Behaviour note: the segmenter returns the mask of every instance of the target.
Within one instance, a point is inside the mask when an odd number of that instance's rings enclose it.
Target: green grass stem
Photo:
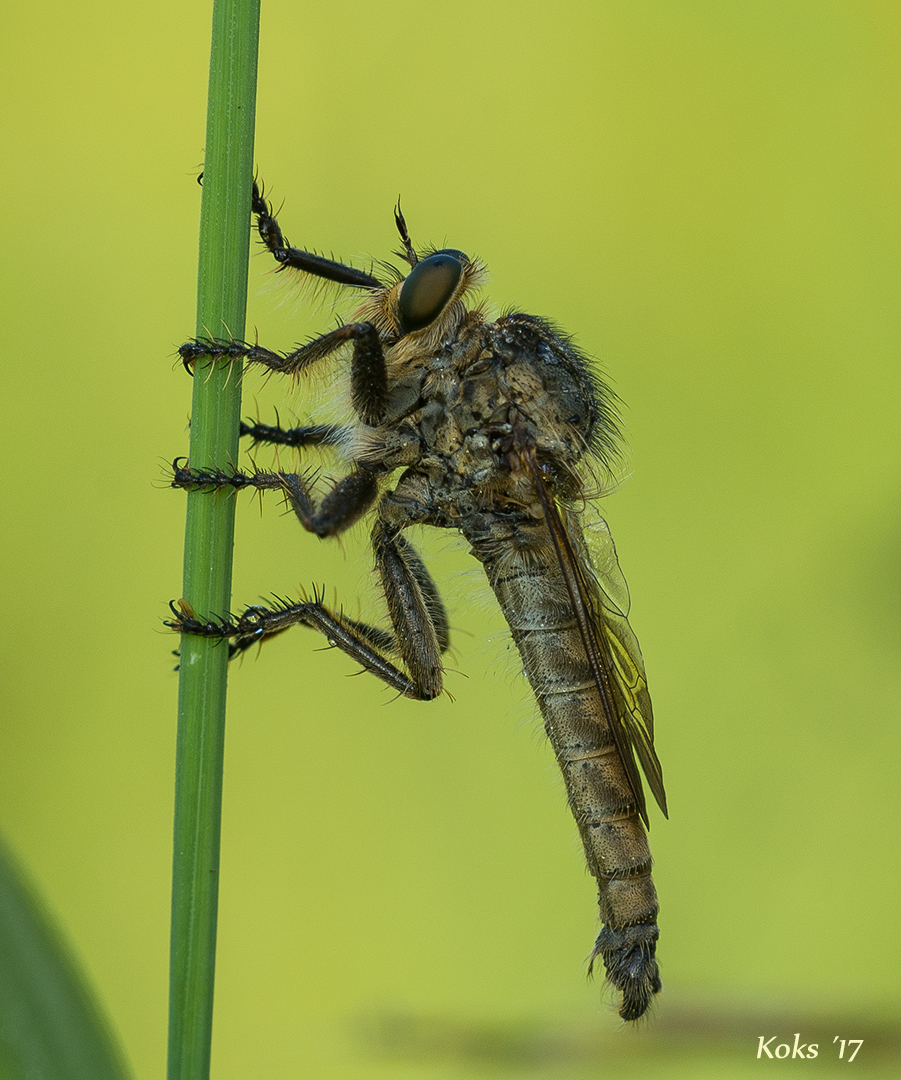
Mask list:
[[[209,1076],[214,984],[227,665],[227,647],[195,636],[181,638],[173,864],[168,1080],[205,1080]],[[201,215],[196,336],[243,338],[246,307],[259,15],[259,0],[214,0],[206,143]],[[230,611],[235,494],[225,491],[217,494],[190,492],[187,497],[183,595],[201,617]],[[237,459],[241,367],[221,361],[210,367],[198,364],[194,380],[189,460],[193,467],[227,467]]]

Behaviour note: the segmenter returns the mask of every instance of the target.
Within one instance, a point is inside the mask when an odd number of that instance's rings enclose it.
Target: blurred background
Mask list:
[[[645,653],[671,810],[669,823],[651,811],[665,988],[651,1022],[627,1031],[583,965],[595,935],[595,894],[535,710],[477,566],[460,543],[440,534],[420,541],[448,601],[454,633],[447,696],[430,705],[402,701],[300,629],[233,669],[227,739],[214,1075],[327,1078],[756,1076],[758,1037],[818,1044],[817,1076],[844,1067],[832,1038],[863,1039],[856,1076],[897,1075],[897,863],[901,482],[898,454],[900,8],[890,0],[684,0],[305,4],[269,0],[263,4],[256,160],[291,242],[365,264],[398,246],[391,209],[400,193],[414,243],[456,246],[488,262],[491,302],[550,317],[576,336],[622,396],[630,454],[628,477],[604,505],[634,599],[631,620]],[[166,602],[180,594],[184,496],[166,488],[167,462],[186,451],[190,386],[174,350],[192,332],[211,5],[154,0],[136,7],[34,0],[5,17],[3,284],[6,353],[0,830],[26,864],[89,974],[140,1079],[164,1072],[176,690]],[[365,527],[341,542],[316,542],[270,502],[239,498],[234,606],[322,583],[354,613],[373,613]],[[265,253],[252,259],[248,334],[279,350],[333,325],[334,314],[281,288]],[[244,415],[304,421],[308,398],[249,374]]]

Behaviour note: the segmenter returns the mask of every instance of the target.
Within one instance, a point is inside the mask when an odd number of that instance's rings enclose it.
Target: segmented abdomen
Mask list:
[[[592,952],[591,962],[601,955],[610,982],[623,994],[619,1015],[630,1021],[642,1015],[661,986],[655,955],[657,898],[651,875],[651,857],[647,838],[610,730],[599,689],[594,679],[566,589],[550,540],[504,550],[494,541],[481,544],[473,537],[473,553],[482,561],[521,656],[524,670],[538,701],[547,731],[563,775],[570,805],[582,838],[588,866],[599,886],[599,914],[604,925]]]

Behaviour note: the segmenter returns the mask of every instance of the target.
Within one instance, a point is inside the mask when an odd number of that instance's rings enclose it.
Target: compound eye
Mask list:
[[[406,334],[426,327],[436,319],[453,296],[463,273],[462,252],[441,251],[418,263],[404,281],[399,298],[399,312],[401,327]]]

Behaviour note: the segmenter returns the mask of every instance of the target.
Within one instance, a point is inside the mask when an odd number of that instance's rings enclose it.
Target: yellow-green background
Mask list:
[[[901,10],[892,0],[627,0],[617,2],[263,3],[256,157],[292,241],[346,257],[396,247],[391,208],[399,192],[415,242],[456,245],[490,264],[492,301],[553,317],[600,360],[626,404],[632,475],[605,505],[628,580],[654,698],[672,821],[652,817],[665,991],[651,1025],[625,1033],[581,968],[595,933],[593,893],[554,768],[493,608],[473,582],[474,561],[442,536],[426,546],[456,627],[448,697],[428,706],[397,700],[303,630],[285,636],[232,672],[226,763],[215,1077],[750,1076],[780,1065],[755,1061],[758,1035],[820,1043],[810,1075],[843,1069],[831,1037],[866,1037],[856,1076],[892,1071],[883,1027],[897,1012],[899,596],[899,77]],[[141,1079],[163,1074],[175,699],[165,601],[180,594],[183,495],[165,489],[165,461],[186,451],[190,387],[173,351],[191,333],[210,16],[208,4],[34,1],[4,16],[3,201],[3,731],[0,755],[0,826],[33,873],[86,965]],[[237,536],[235,606],[323,581],[351,606],[370,580],[364,537],[319,544],[269,501],[263,514],[243,495]],[[264,255],[251,262],[250,332],[277,349],[332,325],[330,311],[281,300]],[[244,413],[304,417],[304,400],[249,375]]]

